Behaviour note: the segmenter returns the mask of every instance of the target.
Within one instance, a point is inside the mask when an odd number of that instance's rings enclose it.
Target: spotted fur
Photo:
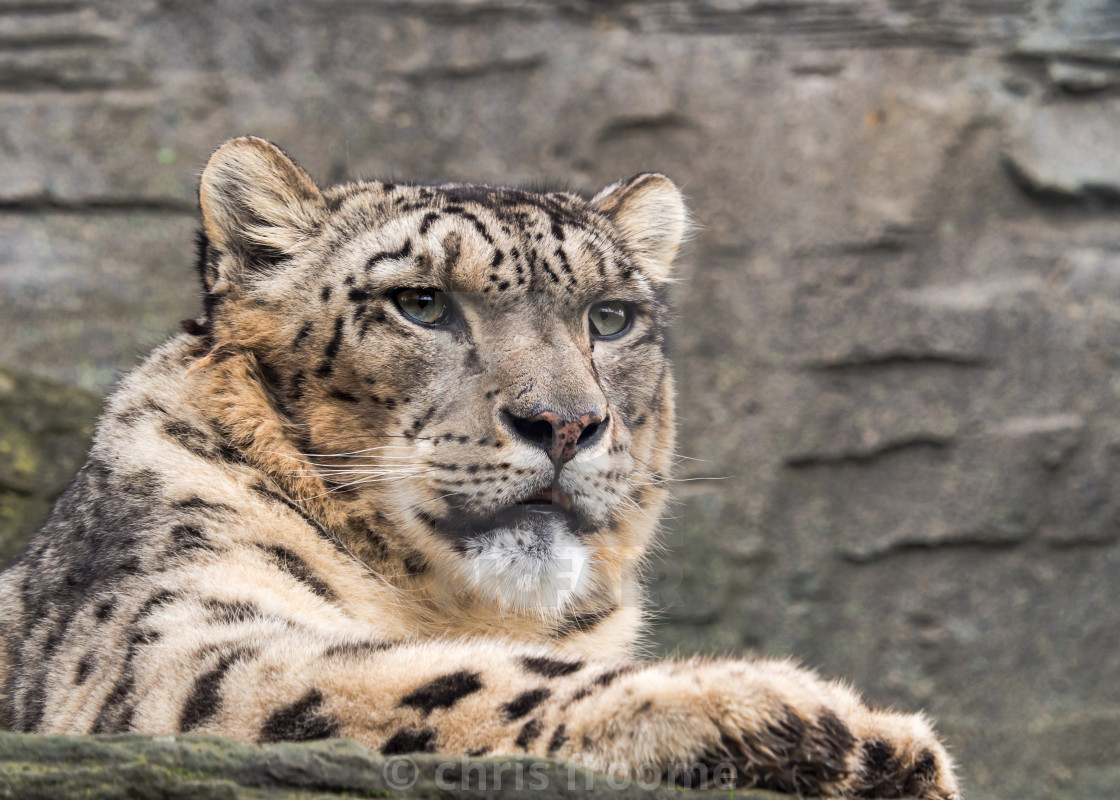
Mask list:
[[[627,775],[652,766],[673,783],[701,785],[723,764],[736,784],[811,795],[958,797],[950,759],[922,717],[871,711],[850,690],[784,662],[711,659],[640,663],[632,655],[642,616],[635,575],[664,504],[674,442],[672,379],[665,351],[669,270],[686,225],[681,195],[665,177],[647,173],[609,187],[589,202],[569,194],[458,184],[433,186],[363,182],[321,191],[291,159],[266,141],[233,139],[214,154],[202,176],[199,263],[206,313],[156,352],[110,397],[88,460],[19,561],[0,577],[0,719],[8,729],[59,733],[202,731],[259,743],[351,736],[380,751],[548,755]],[[454,317],[429,325],[408,316],[397,292],[409,287],[445,291]],[[618,336],[592,335],[587,309],[606,300],[625,305],[632,322]]]

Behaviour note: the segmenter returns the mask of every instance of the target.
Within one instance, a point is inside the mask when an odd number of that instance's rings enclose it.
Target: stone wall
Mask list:
[[[191,252],[197,174],[212,148],[230,136],[252,132],[283,144],[323,183],[363,176],[563,182],[585,193],[644,168],[665,171],[684,187],[700,227],[680,266],[677,369],[681,392],[680,482],[664,560],[651,575],[659,605],[654,651],[751,650],[799,657],[829,675],[845,675],[879,702],[930,710],[959,755],[970,798],[1100,798],[1120,795],[1120,329],[1120,6],[1113,0],[835,0],[829,2],[545,0],[0,0],[0,367],[99,393],[198,306]],[[21,498],[58,491],[51,457],[40,462],[42,486],[0,481]],[[1,430],[2,436],[38,435],[25,415]]]

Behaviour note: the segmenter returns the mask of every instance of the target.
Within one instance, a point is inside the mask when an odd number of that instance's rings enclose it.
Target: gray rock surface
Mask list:
[[[66,486],[84,459],[90,443],[94,419],[101,405],[98,395],[74,386],[26,376],[0,368],[0,564],[6,565],[21,552],[27,540],[41,524],[53,502]]]
[[[429,755],[384,757],[353,741],[339,740],[254,746],[206,736],[158,736],[50,737],[0,732],[0,797],[24,800],[253,800],[305,800],[333,798],[401,797],[436,800],[440,798],[502,798],[548,800],[576,795],[624,800],[721,800],[729,795],[721,790],[683,792],[659,786],[650,779],[629,780],[595,773],[582,768],[540,758],[448,760]],[[782,796],[771,792],[735,790],[734,795],[745,800],[781,800]]]
[[[971,799],[1100,798],[1120,795],[1120,493],[1120,8],[1114,0],[840,0],[836,2],[443,0],[204,0],[0,0],[0,366],[100,392],[197,306],[190,241],[197,174],[211,149],[230,136],[253,132],[283,144],[323,182],[373,175],[508,182],[555,180],[586,192],[641,169],[660,169],[682,183],[700,227],[679,268],[677,353],[681,425],[678,500],[664,540],[672,554],[650,570],[660,610],[654,651],[752,650],[795,657],[861,687],[877,702],[930,710],[958,755]]]

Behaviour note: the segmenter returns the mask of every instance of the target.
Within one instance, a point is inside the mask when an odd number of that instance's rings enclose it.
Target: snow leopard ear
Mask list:
[[[257,137],[241,137],[228,141],[213,153],[202,174],[199,193],[204,233],[211,248],[227,256],[220,267],[204,277],[210,290],[219,293],[231,283],[239,282],[247,272],[265,272],[299,249],[316,227],[326,210],[326,204],[319,190],[306,172],[278,147]]]
[[[613,221],[647,273],[656,280],[667,280],[676,254],[688,228],[688,216],[682,195],[670,179],[660,173],[643,173],[603,189],[591,202],[592,207]]]

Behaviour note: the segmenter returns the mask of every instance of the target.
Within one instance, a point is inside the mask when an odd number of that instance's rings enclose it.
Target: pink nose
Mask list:
[[[516,417],[507,411],[507,420],[520,438],[545,450],[551,460],[557,464],[568,463],[576,453],[596,440],[604,427],[602,415],[594,412],[584,414],[575,420],[565,420],[556,412],[546,411],[529,418]]]

